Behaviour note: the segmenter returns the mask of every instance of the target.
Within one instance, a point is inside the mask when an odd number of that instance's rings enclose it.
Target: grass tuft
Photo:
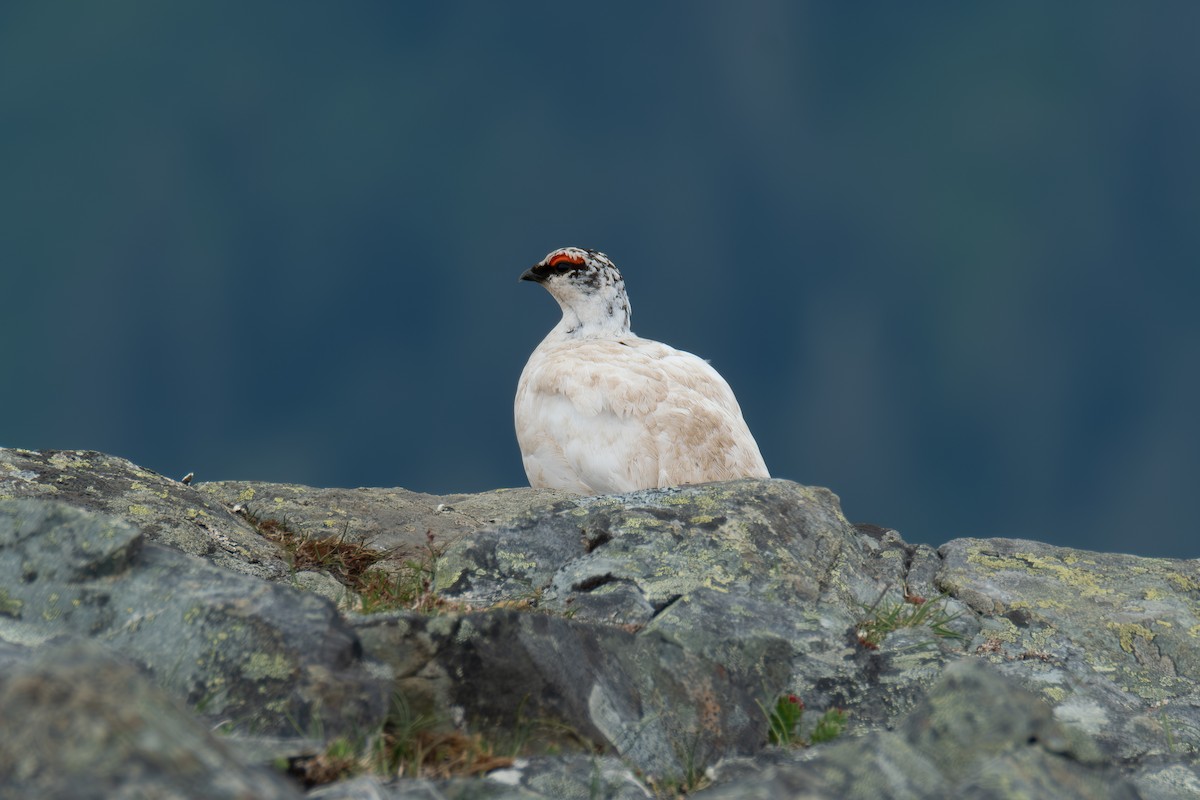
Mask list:
[[[247,508],[246,517],[263,536],[281,546],[287,554],[294,571],[318,570],[327,572],[352,593],[354,610],[365,614],[396,610],[409,610],[427,613],[470,610],[469,606],[441,598],[432,589],[438,559],[444,551],[435,545],[432,531],[427,531],[424,548],[403,556],[398,548],[383,550],[372,547],[365,537],[350,535],[346,525],[338,535],[318,536],[299,531],[288,519],[258,516]]]
[[[903,628],[928,627],[937,637],[951,639],[964,639],[964,635],[951,629],[947,626],[962,616],[962,612],[951,614],[945,610],[950,595],[944,593],[931,600],[906,594],[905,601],[882,605],[882,596],[871,606],[863,606],[865,616],[856,626],[857,639],[860,645],[871,650],[877,650],[889,633]]]
[[[277,766],[308,788],[361,774],[374,774],[388,780],[395,777],[439,779],[477,776],[512,765],[518,756],[559,751],[556,745],[549,747],[539,733],[554,733],[576,739],[580,750],[591,750],[595,747],[563,725],[545,720],[530,720],[519,714],[513,731],[494,731],[491,737],[478,732],[447,728],[439,718],[429,714],[415,714],[402,696],[395,695],[390,713],[380,729],[365,737],[333,739],[317,754],[288,760]]]

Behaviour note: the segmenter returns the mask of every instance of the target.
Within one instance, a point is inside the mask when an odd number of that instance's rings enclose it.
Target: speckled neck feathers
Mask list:
[[[563,318],[550,333],[550,337],[578,339],[595,338],[618,338],[630,333],[631,310],[622,276],[616,267],[603,252],[567,246],[554,251],[520,277],[542,284],[558,302],[563,312]]]

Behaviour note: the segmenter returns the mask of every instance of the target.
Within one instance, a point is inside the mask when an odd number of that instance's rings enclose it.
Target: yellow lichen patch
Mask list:
[[[130,485],[130,491],[142,491],[146,489],[145,485],[138,481],[133,481]]]
[[[724,499],[728,496],[728,492],[719,498],[710,494],[702,494],[696,495],[693,499],[693,505],[699,510],[710,512],[716,510],[720,505],[719,501]]]
[[[516,571],[525,572],[530,572],[536,569],[538,565],[536,560],[527,553],[507,552],[509,553],[497,553],[498,559],[505,567]]]
[[[254,499],[255,495],[255,490],[251,487],[247,487],[240,492],[237,499],[237,503],[246,503]]]
[[[705,588],[724,593],[728,593],[729,589],[726,584],[730,582],[728,578],[722,579],[712,575],[707,575],[700,584]]]
[[[1200,584],[1188,576],[1181,573],[1166,569],[1164,577],[1169,581],[1185,591],[1200,591]]]
[[[1105,627],[1116,632],[1122,650],[1132,655],[1135,636],[1143,639],[1147,642],[1153,641],[1155,633],[1142,625],[1135,623],[1122,623],[1108,622]]]
[[[148,506],[141,504],[132,504],[128,506],[128,514],[135,516],[143,516],[151,514],[151,510]]]
[[[1190,627],[1187,634],[1193,638],[1200,638],[1200,624]]]
[[[628,517],[622,521],[622,526],[628,530],[636,530],[646,528],[658,528],[664,526],[660,520],[649,517]]]
[[[1030,649],[1035,650],[1045,650],[1053,646],[1059,634],[1055,629],[1048,627],[1038,631],[1033,632],[1029,637]]]
[[[716,519],[713,516],[704,514],[694,516],[689,519],[689,523],[693,525],[702,525],[711,523]]]
[[[259,652],[252,654],[242,667],[242,673],[247,677],[253,680],[260,680],[268,678],[284,679],[290,676],[292,672],[292,664],[287,658],[279,654],[268,654]]]
[[[987,638],[995,639],[1001,642],[1012,644],[1017,642],[1020,638],[1020,631],[1013,622],[1006,618],[1002,617],[992,617],[987,620],[987,627],[980,633]]]
[[[24,604],[22,600],[10,597],[6,589],[0,587],[0,616],[20,617],[21,610]]]
[[[61,597],[58,593],[51,593],[47,598],[48,607],[42,611],[42,618],[47,621],[52,621],[59,618],[62,613],[61,609],[56,606]]]
[[[1034,604],[1038,610],[1051,610],[1064,611],[1068,609],[1069,604],[1060,600],[1053,600],[1046,598],[1039,598]]]
[[[1152,587],[1145,590],[1143,594],[1143,599],[1150,601],[1155,601],[1164,599],[1167,595],[1163,590],[1157,587]]]
[[[1028,567],[1030,571],[1047,573],[1054,576],[1057,580],[1076,591],[1080,597],[1091,598],[1112,596],[1116,593],[1102,582],[1102,576],[1088,569],[1072,567],[1060,560],[1031,553],[1018,553],[1015,557]]]
[[[1060,686],[1049,686],[1041,688],[1042,694],[1048,698],[1054,704],[1060,704],[1068,695],[1067,690]]]
[[[968,562],[983,568],[994,571],[1009,570],[1022,570],[1026,566],[1017,559],[983,553],[979,548],[973,548],[968,558]]]

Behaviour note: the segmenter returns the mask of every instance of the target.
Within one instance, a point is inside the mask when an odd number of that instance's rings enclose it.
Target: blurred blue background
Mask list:
[[[551,297],[516,278],[550,249],[569,244],[605,250],[627,275],[635,332],[708,357],[733,385],[773,475],[833,488],[851,520],[896,526],[908,540],[937,544],[957,536],[1016,536],[1093,549],[1194,557],[1200,467],[1200,328],[1196,308],[1200,277],[1200,3],[824,4],[766,2],[571,5],[554,3],[6,4],[0,7],[0,327],[3,344],[0,446],[105,450],[172,477],[284,481],[326,486],[384,485],[445,494],[526,484],[510,420],[514,387],[525,358],[559,316]]]

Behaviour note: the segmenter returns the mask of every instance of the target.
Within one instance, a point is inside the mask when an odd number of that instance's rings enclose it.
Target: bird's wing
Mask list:
[[[665,465],[659,485],[673,485],[750,477],[767,478],[769,474],[757,445],[745,422],[734,393],[722,376],[706,361],[693,354],[658,345],[667,351],[660,356],[660,364],[670,387],[655,413],[659,438],[660,465]]]
[[[701,358],[652,341],[630,337],[619,340],[545,342],[533,353],[520,380],[515,407],[517,434],[530,483],[589,493],[625,492],[638,488],[700,482],[755,475],[764,477],[768,474],[727,382]]]

